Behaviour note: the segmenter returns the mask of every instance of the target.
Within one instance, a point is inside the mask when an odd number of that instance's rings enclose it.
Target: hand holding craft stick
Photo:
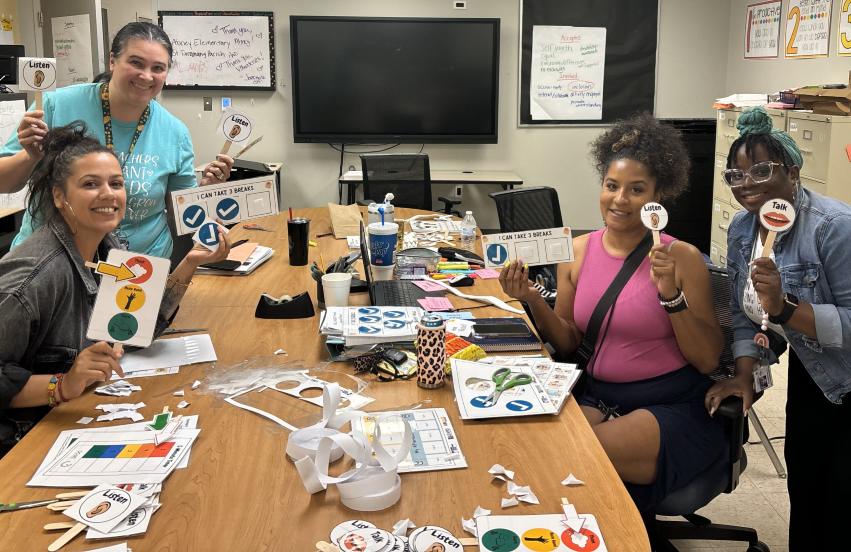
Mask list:
[[[784,232],[791,228],[794,223],[796,216],[793,205],[787,201],[780,199],[768,199],[759,210],[759,220],[761,225],[768,231],[763,248],[762,254],[760,258],[770,258],[776,237],[779,232]],[[761,330],[768,331],[768,312],[763,312]]]
[[[225,110],[215,132],[225,140],[219,155],[227,155],[232,143],[243,144],[248,144],[255,124],[255,119],[252,117],[231,107]],[[252,143],[237,155],[237,157],[246,151],[258,141]]]

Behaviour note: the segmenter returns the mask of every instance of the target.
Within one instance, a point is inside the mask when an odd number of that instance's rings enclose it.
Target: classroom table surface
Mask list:
[[[194,381],[216,376],[250,358],[254,363],[315,368],[330,356],[318,331],[319,315],[302,320],[260,320],[253,315],[262,292],[277,296],[308,291],[315,304],[316,289],[307,267],[289,267],[284,214],[256,221],[275,232],[250,231],[236,225],[230,233],[231,240],[246,238],[277,250],[271,259],[248,277],[196,276],[173,323],[173,328],[209,328],[219,361],[180,367],[179,374],[131,380],[143,389],[126,398],[95,395],[90,390],[78,399],[52,410],[0,463],[0,502],[45,500],[64,490],[25,486],[61,430],[119,424],[106,422],[83,426],[75,423],[81,416],[97,417],[97,403],[145,402],[140,412],[149,419],[168,405],[174,411],[182,399],[191,404],[178,413],[199,416],[200,436],[194,444],[188,468],[174,471],[164,483],[160,507],[144,535],[118,540],[85,540],[82,534],[62,549],[70,552],[97,548],[126,541],[134,551],[314,551],[316,541],[328,540],[331,529],[343,520],[364,519],[387,531],[400,519],[410,518],[417,526],[438,525],[460,537],[471,537],[461,527],[461,518],[470,518],[478,505],[497,515],[559,514],[562,496],[575,505],[579,513],[595,514],[609,551],[649,552],[649,542],[638,512],[572,396],[559,415],[479,421],[460,420],[450,379],[445,387],[426,391],[411,381],[380,382],[373,375],[359,376],[369,384],[364,394],[375,399],[365,411],[394,410],[416,404],[447,409],[469,468],[402,475],[402,497],[397,504],[378,512],[357,512],[344,507],[335,488],[311,495],[305,491],[294,465],[285,454],[289,431],[253,413],[233,407],[201,386],[196,392],[189,389]],[[41,508],[0,514],[0,551],[45,550],[61,533],[43,531],[44,524],[70,520],[62,514]],[[320,411],[315,405],[269,390],[243,397],[246,402],[302,427]],[[345,240],[314,236],[331,232],[327,208],[295,210],[295,215],[311,219],[310,236],[319,245],[310,248],[309,261],[318,260],[321,252],[326,264],[349,251]],[[515,483],[530,486],[540,502],[501,510],[500,499],[509,497],[505,482],[491,482],[490,467],[498,463],[515,472]],[[316,376],[354,388],[352,363],[333,363]],[[465,293],[504,297],[497,280],[478,280]],[[473,309],[476,317],[513,316],[495,307]],[[481,306],[475,302],[446,294],[457,309]],[[563,487],[560,482],[572,473],[586,485]],[[351,295],[351,305],[368,305],[367,293]],[[333,465],[334,474],[348,469],[346,457]],[[396,217],[405,218],[419,212],[397,208]],[[172,395],[185,389],[185,398]],[[273,355],[280,348],[287,355]],[[315,389],[304,394],[319,396]]]

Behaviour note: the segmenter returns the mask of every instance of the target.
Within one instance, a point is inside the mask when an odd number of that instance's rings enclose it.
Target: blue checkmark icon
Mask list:
[[[219,202],[216,208],[216,212],[222,220],[231,220],[237,217],[239,213],[239,207],[237,201],[231,198],[225,198]]]
[[[197,228],[203,223],[206,217],[203,208],[198,205],[191,205],[184,210],[182,218],[185,225],[190,228]]]
[[[210,246],[219,243],[218,226],[215,222],[208,222],[199,229],[199,237],[202,244]]]

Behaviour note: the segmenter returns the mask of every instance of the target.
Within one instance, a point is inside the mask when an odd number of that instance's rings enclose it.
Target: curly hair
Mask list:
[[[108,153],[114,155],[113,151],[104,146],[97,138],[87,135],[88,129],[83,121],[78,120],[68,125],[52,129],[46,134],[42,143],[44,156],[31,178],[27,200],[30,216],[36,221],[48,221],[58,213],[53,201],[53,188],[59,188],[66,191],[67,181],[72,172],[71,167],[74,161],[92,153]]]
[[[598,137],[590,146],[592,158],[600,175],[603,179],[611,164],[619,159],[630,159],[644,164],[652,177],[656,179],[656,191],[660,192],[662,199],[674,199],[688,189],[691,162],[680,132],[672,126],[662,123],[647,112],[628,119],[616,121],[612,127]]]

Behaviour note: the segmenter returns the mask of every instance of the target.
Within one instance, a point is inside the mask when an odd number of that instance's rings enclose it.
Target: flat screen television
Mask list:
[[[347,143],[497,143],[500,19],[381,18],[290,16],[294,142]]]

